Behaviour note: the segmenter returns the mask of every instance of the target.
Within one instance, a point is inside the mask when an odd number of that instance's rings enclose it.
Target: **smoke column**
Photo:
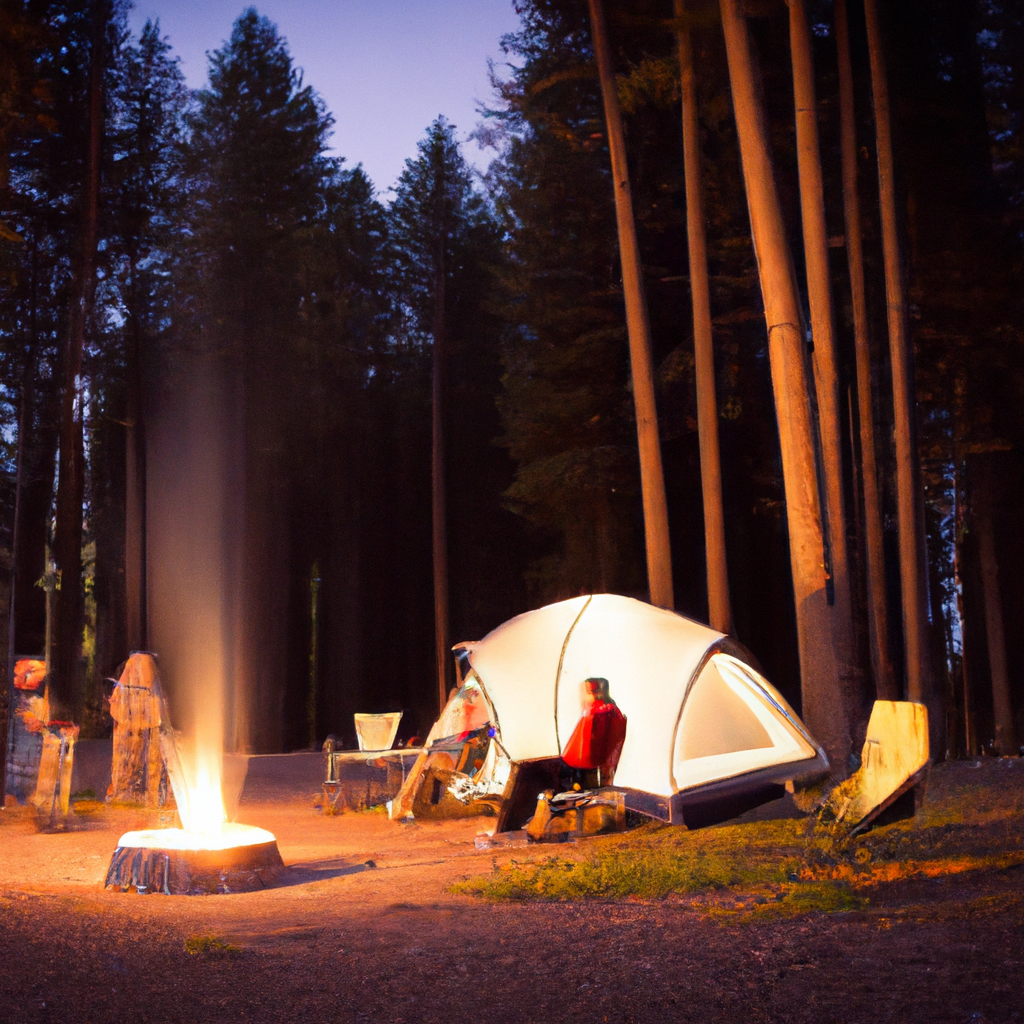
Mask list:
[[[227,568],[237,502],[229,500],[238,472],[232,456],[229,404],[225,399],[224,376],[213,358],[199,354],[190,358],[187,372],[178,372],[165,386],[148,440],[148,595],[151,645],[159,660],[160,674],[169,696],[172,725],[183,734],[182,760],[194,810],[198,801],[206,827],[219,827],[222,761],[226,721],[232,694],[230,631],[227,626],[233,605]]]

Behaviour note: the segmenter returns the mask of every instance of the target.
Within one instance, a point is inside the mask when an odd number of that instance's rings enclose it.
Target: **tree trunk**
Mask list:
[[[885,273],[895,429],[897,502],[905,655],[908,699],[929,705],[933,741],[941,736],[941,717],[936,711],[928,638],[926,559],[922,490],[917,453],[913,353],[908,336],[906,296],[902,278],[901,258],[897,229],[895,187],[888,90],[876,0],[865,0],[865,6],[875,117],[883,252]]]
[[[860,703],[861,675],[854,638],[852,588],[850,579],[842,449],[842,421],[824,199],[811,40],[804,0],[788,0],[791,56],[793,71],[797,149],[804,250],[813,343],[813,357],[825,493],[825,529],[833,586],[833,641],[848,722],[853,723]]]
[[[306,730],[309,749],[318,750],[318,710],[320,703],[319,662],[318,642],[319,634],[319,592],[321,581],[318,561],[315,561],[310,571],[310,633],[309,656],[308,687],[306,715]]]
[[[733,629],[727,566],[712,328],[702,176],[700,162],[699,131],[690,29],[686,21],[686,0],[675,0],[675,11],[682,100],[682,126],[687,217],[688,250],[694,330],[695,375],[704,523],[709,620],[712,627],[724,633],[731,633]]]
[[[447,547],[444,432],[444,380],[447,349],[445,305],[446,265],[445,261],[446,231],[444,214],[442,209],[435,262],[433,334],[432,397],[432,535],[436,666],[439,710],[443,710],[448,697],[451,656],[449,630],[448,558]],[[444,185],[443,177],[437,186],[443,204]]]
[[[136,279],[136,259],[133,253],[130,258],[132,276],[133,308],[130,312],[130,329],[127,341],[126,380],[127,429],[126,434],[125,561],[126,620],[129,650],[146,650],[148,646],[146,496],[146,443],[144,391],[142,310]]]
[[[225,748],[236,753],[252,753],[254,749],[251,700],[246,648],[245,539],[246,520],[245,507],[248,480],[246,435],[248,424],[244,375],[244,355],[237,339],[231,339],[227,345],[231,354],[223,363],[221,382],[225,399],[224,422],[225,473],[223,486],[224,502],[227,509],[223,557],[225,587],[223,596],[225,687]],[[150,545],[150,553],[154,555],[147,577],[147,632],[150,644],[156,631],[156,608],[160,593],[153,585],[153,578],[159,570],[159,561]],[[155,494],[153,504],[148,513],[148,519],[159,513],[159,496]],[[159,474],[159,460],[153,460],[153,474]],[[151,538],[154,543],[158,540],[155,532]]]
[[[960,628],[961,659],[960,664],[963,712],[963,753],[972,756],[977,750],[970,660],[968,656],[970,631],[973,627],[968,623],[965,612],[964,585],[962,570],[963,540],[966,524],[964,492],[964,462],[958,457],[954,465],[955,538],[953,564],[954,582]]]
[[[26,425],[24,460],[18,516],[18,549],[12,553],[17,559],[15,578],[16,598],[15,653],[38,655],[44,653],[47,616],[45,591],[35,583],[46,573],[49,524],[51,519],[60,426],[60,377],[55,373],[51,378],[34,381],[36,408],[30,410]]]
[[[836,40],[838,61],[843,193],[846,241],[853,312],[862,485],[869,635],[876,694],[879,699],[894,700],[900,696],[890,651],[881,500],[878,478],[873,406],[871,362],[857,179],[857,155],[852,67],[850,55],[846,0],[835,0]]]
[[[47,599],[44,589],[36,585],[47,569],[47,541],[52,507],[56,458],[59,438],[60,374],[56,367],[46,380],[37,378],[37,360],[40,347],[38,240],[34,232],[30,245],[29,347],[36,355],[27,365],[29,375],[23,382],[21,414],[19,418],[15,520],[12,530],[12,592],[10,626],[11,654],[46,655]]]
[[[600,78],[611,159],[618,234],[631,362],[631,369],[637,426],[650,603],[660,607],[674,609],[674,598],[667,507],[657,417],[649,324],[630,188],[622,122],[601,0],[588,0],[594,49]]]
[[[11,568],[9,592],[8,648],[5,687],[9,691],[13,679],[17,655],[15,622],[18,612],[17,597],[18,569],[20,542],[20,526],[25,454],[25,441],[31,419],[31,409],[34,402],[35,376],[38,335],[33,331],[22,375],[19,406],[14,503],[11,548]],[[8,723],[0,731],[0,799],[6,792],[6,775]],[[9,702],[7,711],[8,719],[16,712]]]
[[[978,545],[985,614],[986,634],[992,690],[995,752],[1004,756],[1018,753],[1007,662],[1005,631],[993,526],[992,511],[997,491],[993,474],[995,469],[991,456],[982,456],[977,462],[974,506],[978,535]]]
[[[94,294],[102,121],[103,47],[107,16],[105,0],[97,0],[93,3],[89,103],[89,135],[81,246],[69,319],[62,412],[54,554],[60,581],[56,604],[55,661],[48,688],[51,719],[69,721],[75,712],[83,614],[81,549],[83,529],[84,472],[84,398],[80,391],[85,332]]]
[[[738,0],[720,0],[730,79],[753,239],[767,321],[769,354],[781,450],[799,650],[803,717],[839,772],[844,772],[851,739],[832,645],[830,612],[827,595],[806,349],[797,290],[776,187],[763,112],[752,60],[746,22]]]

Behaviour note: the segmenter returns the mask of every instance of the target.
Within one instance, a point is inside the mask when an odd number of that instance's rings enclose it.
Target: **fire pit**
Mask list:
[[[228,822],[222,787],[222,729],[219,715],[207,715],[202,741],[183,746],[178,733],[171,727],[153,656],[144,652],[132,653],[110,703],[115,710],[114,762],[129,779],[137,777],[139,764],[163,762],[184,828],[159,828],[128,832],[122,835],[112,857],[105,881],[106,888],[142,893],[191,894],[241,892],[264,888],[285,868],[274,835],[261,828]],[[143,739],[148,745],[141,754],[138,748]],[[158,751],[149,748],[158,743]]]
[[[128,892],[194,895],[254,891],[265,887],[278,878],[284,867],[274,835],[262,828],[226,822],[219,831],[197,833],[179,829],[150,829],[125,833],[120,839],[107,872],[105,887]]]

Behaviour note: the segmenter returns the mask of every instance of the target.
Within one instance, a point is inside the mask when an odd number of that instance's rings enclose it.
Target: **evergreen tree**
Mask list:
[[[492,213],[474,184],[455,137],[454,128],[441,116],[429,127],[416,159],[407,161],[388,213],[394,295],[402,314],[405,336],[414,348],[428,349],[431,364],[432,540],[435,612],[435,658],[438,700],[445,701],[452,680],[451,627],[472,627],[467,605],[480,605],[479,589],[494,585],[494,557],[502,546],[500,525],[506,518],[487,489],[496,474],[501,477],[503,461],[490,443],[499,428],[494,413],[500,326],[489,305],[499,258],[499,239]],[[449,576],[458,581],[455,615],[450,622]],[[505,531],[505,552],[510,549]]]
[[[524,31],[504,41],[507,49],[526,60],[500,91],[505,109],[495,112],[505,149],[491,175],[512,256],[503,275],[506,314],[512,327],[504,352],[504,393],[500,402],[507,446],[517,466],[516,479],[505,495],[510,507],[538,527],[532,542],[538,554],[530,575],[536,599],[551,599],[589,591],[644,590],[635,437],[627,388],[628,358],[616,273],[614,209],[607,156],[600,147],[603,120],[598,83],[585,59],[590,44],[585,10],[559,11],[533,5],[524,10]]]
[[[190,147],[195,251],[189,259],[195,305],[181,325],[187,337],[213,347],[225,362],[235,477],[233,502],[240,516],[238,550],[226,557],[243,575],[236,582],[237,603],[231,619],[235,719],[230,726],[236,745],[262,750],[280,749],[283,724],[281,715],[256,714],[256,708],[281,708],[287,674],[287,628],[291,561],[287,529],[292,461],[287,446],[290,423],[306,415],[297,350],[304,336],[302,268],[312,229],[323,210],[325,186],[334,164],[323,154],[332,122],[319,97],[303,81],[274,25],[251,8],[238,17],[228,43],[210,56],[209,87],[198,94]]]
[[[146,566],[146,418],[153,395],[152,368],[156,351],[166,342],[183,248],[182,225],[187,192],[183,166],[186,112],[191,98],[178,63],[157,24],[147,21],[137,41],[129,41],[122,47],[112,99],[111,160],[109,175],[107,249],[110,266],[106,302],[118,305],[124,319],[109,348],[118,355],[97,364],[97,390],[105,412],[92,436],[93,458],[105,464],[95,470],[93,530],[96,537],[97,664],[107,675],[127,650],[148,648]]]
[[[451,258],[483,205],[471,186],[469,173],[450,126],[441,116],[429,127],[427,137],[420,143],[418,160],[409,162],[399,180],[390,213],[396,282],[400,303],[408,310],[410,327],[419,337],[431,337],[431,434],[432,552],[434,607],[435,657],[439,710],[444,708],[451,680],[448,543],[445,438],[449,318],[447,295]]]

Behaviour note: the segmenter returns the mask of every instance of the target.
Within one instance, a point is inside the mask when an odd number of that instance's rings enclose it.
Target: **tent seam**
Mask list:
[[[556,744],[559,756],[561,756],[562,748],[558,724],[558,702],[560,681],[566,652],[574,630],[591,603],[594,595],[587,595],[587,600],[574,620],[569,629],[563,642],[557,668],[554,686],[554,721]]]

